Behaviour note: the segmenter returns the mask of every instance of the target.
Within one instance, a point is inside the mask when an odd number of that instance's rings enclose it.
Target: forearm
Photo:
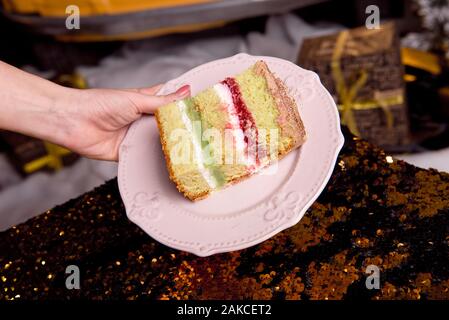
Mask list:
[[[164,95],[156,95],[162,86],[156,86],[147,88],[121,89],[93,89],[85,90],[66,88],[19,70],[0,61],[0,129],[10,130],[58,144],[87,157],[104,160],[118,160],[118,151],[121,143],[130,125],[144,114],[154,113],[157,108],[179,99],[183,99],[190,95],[190,89],[188,85],[183,86],[175,92]]]
[[[73,90],[55,84],[51,82],[30,74],[8,65],[0,61],[0,129],[10,130],[63,145],[65,144],[68,138],[70,129],[65,122],[67,111],[69,105]]]

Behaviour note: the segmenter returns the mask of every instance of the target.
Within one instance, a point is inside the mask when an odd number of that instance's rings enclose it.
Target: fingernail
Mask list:
[[[190,94],[190,87],[189,85],[185,85],[181,87],[176,91],[176,96],[179,98],[183,98],[189,96]]]

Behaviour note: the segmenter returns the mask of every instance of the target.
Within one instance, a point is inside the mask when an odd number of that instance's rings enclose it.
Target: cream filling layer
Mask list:
[[[187,106],[184,101],[181,100],[176,103],[181,114],[182,120],[187,130],[191,136],[191,140],[193,145],[194,150],[194,154],[197,164],[198,170],[211,189],[215,189],[217,186],[217,182],[211,173],[209,169],[204,166],[204,158],[201,143],[195,136],[194,131],[193,124],[190,118],[187,113]]]
[[[246,166],[256,168],[257,164],[253,157],[247,157],[245,153],[247,149],[246,143],[244,139],[244,134],[240,126],[240,123],[237,111],[234,105],[232,94],[227,85],[220,83],[216,83],[213,87],[221,102],[226,108],[229,118],[229,124],[230,124],[238,161],[243,161]]]

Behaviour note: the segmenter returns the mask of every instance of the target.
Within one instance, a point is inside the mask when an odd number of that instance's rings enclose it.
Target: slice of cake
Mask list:
[[[204,198],[214,192],[250,176],[269,164],[281,158],[304,143],[306,134],[294,99],[290,97],[282,81],[271,72],[265,62],[259,61],[251,67],[235,77],[229,77],[192,97],[163,106],[156,111],[156,118],[160,134],[161,142],[170,177],[184,196],[193,201]]]

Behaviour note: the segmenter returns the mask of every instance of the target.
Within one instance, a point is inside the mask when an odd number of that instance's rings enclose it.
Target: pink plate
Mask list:
[[[213,194],[208,198],[194,203],[184,198],[169,179],[160,143],[156,122],[152,116],[145,117],[135,122],[129,130],[120,148],[120,156],[118,178],[119,186],[129,219],[138,225],[153,238],[168,246],[202,256],[242,249],[259,243],[296,224],[319,195],[329,179],[334,167],[336,159],[344,141],[340,128],[340,122],[337,109],[331,96],[322,85],[317,75],[279,58],[239,54],[234,56],[204,64],[189,71],[178,78],[170,81],[161,89],[160,94],[171,92],[185,84],[190,84],[193,95],[230,75],[234,75],[247,68],[258,60],[264,60],[273,72],[285,82],[291,93],[298,103],[307,134],[307,141],[301,148],[292,152],[278,163],[269,167],[258,174],[245,181]]]

